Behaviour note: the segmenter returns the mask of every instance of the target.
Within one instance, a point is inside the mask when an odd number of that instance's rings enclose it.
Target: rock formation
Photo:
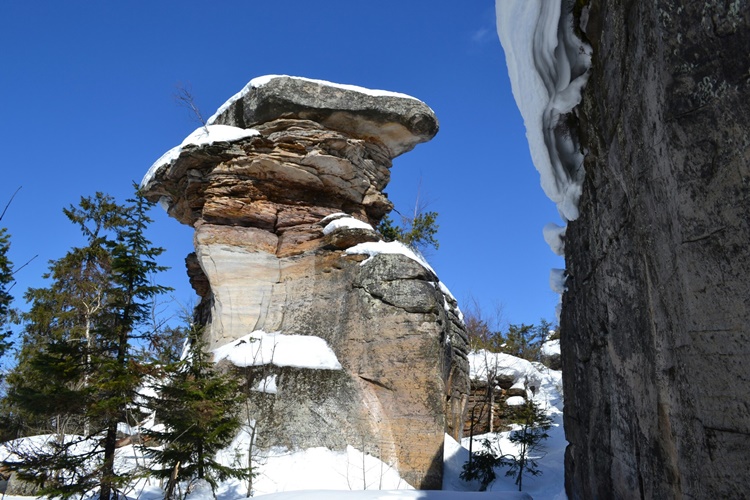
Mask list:
[[[579,218],[569,224],[566,236],[567,291],[564,296],[561,321],[566,433],[569,443],[566,461],[568,498],[747,498],[750,481],[750,279],[750,51],[750,4],[746,1],[717,1],[637,0],[629,2],[603,0],[576,2],[579,27],[593,48],[592,69],[578,114],[582,145],[587,152]]]
[[[426,263],[398,244],[381,242],[372,227],[393,207],[383,192],[393,158],[434,137],[439,125],[430,108],[408,96],[291,77],[265,77],[255,80],[223,106],[204,129],[199,130],[157,162],[141,183],[149,200],[160,200],[174,218],[195,228],[195,253],[188,258],[188,275],[201,300],[197,310],[212,349],[242,369],[248,381],[250,417],[257,421],[259,446],[358,448],[376,455],[399,470],[403,478],[417,488],[441,488],[443,432],[460,435],[468,386],[465,332],[456,303]]]

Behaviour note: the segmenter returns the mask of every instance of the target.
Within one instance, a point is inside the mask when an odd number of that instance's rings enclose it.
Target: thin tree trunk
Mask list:
[[[108,425],[104,446],[104,457],[100,482],[100,500],[110,500],[111,496],[114,500],[113,494],[114,468],[114,459],[116,448],[116,441],[117,423],[113,418]]]
[[[179,474],[179,470],[181,463],[179,460],[175,465],[175,466],[170,476],[165,494],[165,499],[170,500],[174,497],[174,490],[177,483],[177,478]]]
[[[473,443],[474,431],[475,419],[474,414],[475,410],[475,406],[472,406],[471,416],[470,423],[470,432],[469,449],[469,453],[468,470],[471,470],[473,458]]]
[[[204,469],[203,444],[199,442],[198,449],[198,478],[203,480],[204,476]]]
[[[87,313],[86,318],[85,330],[86,346],[87,351],[86,354],[86,362],[84,374],[84,388],[88,388],[89,384],[91,361],[91,325],[90,314]],[[90,435],[90,421],[88,415],[84,413],[84,436],[89,437]]]
[[[252,461],[254,446],[255,439],[257,426],[257,421],[251,428],[251,432],[250,441],[248,449],[248,487],[246,497],[251,497],[253,489],[253,465]],[[248,424],[250,420],[248,416]]]

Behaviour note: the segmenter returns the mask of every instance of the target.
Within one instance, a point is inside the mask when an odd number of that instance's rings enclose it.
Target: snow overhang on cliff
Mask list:
[[[583,161],[584,156],[571,125],[574,109],[580,103],[582,90],[588,78],[592,52],[591,47],[579,39],[574,32],[573,2],[569,0],[496,0],[497,29],[504,50],[514,97],[524,120],[533,163],[540,174],[542,187],[545,193],[557,206],[560,214],[565,222],[578,218],[578,204],[584,176]]]

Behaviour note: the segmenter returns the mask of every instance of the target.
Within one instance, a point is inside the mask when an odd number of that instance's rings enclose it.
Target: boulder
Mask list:
[[[3,494],[8,496],[29,497],[37,497],[38,495],[39,487],[33,483],[19,479],[17,472],[11,472],[7,480]]]
[[[224,105],[210,121],[211,123],[229,125],[245,129],[280,118],[308,119],[321,124],[328,128],[380,143],[387,147],[391,158],[413,149],[416,144],[430,140],[438,132],[438,123],[431,109],[422,102],[404,94],[373,90],[303,78],[284,76],[267,76],[254,79],[238,94]]]
[[[157,162],[141,184],[148,199],[161,201],[173,217],[195,228],[195,253],[187,259],[188,275],[202,301],[196,309],[211,349],[219,349],[222,365],[237,371],[247,382],[249,415],[258,425],[258,446],[295,449],[322,446],[342,450],[349,445],[380,457],[416,488],[441,488],[444,433],[460,438],[468,389],[467,337],[456,302],[422,258],[398,243],[382,243],[374,227],[392,207],[383,190],[389,181],[392,158],[433,137],[438,124],[429,107],[414,98],[289,77],[257,79],[221,108],[208,127],[208,140],[185,143]],[[327,364],[319,364],[317,347],[301,353],[294,345],[308,345],[326,345]]]

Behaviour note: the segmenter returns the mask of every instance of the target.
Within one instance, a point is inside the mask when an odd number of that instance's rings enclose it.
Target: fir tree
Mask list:
[[[502,458],[494,453],[492,443],[486,438],[483,443],[484,448],[478,452],[472,454],[469,460],[463,466],[459,478],[465,481],[479,481],[480,485],[479,491],[485,491],[490,484],[495,481],[496,477],[495,468],[503,463]]]
[[[509,434],[508,439],[517,446],[518,454],[503,456],[503,464],[509,468],[505,475],[514,476],[520,492],[522,490],[523,478],[526,473],[536,477],[542,473],[538,468],[538,457],[534,455],[544,450],[543,441],[549,437],[547,433],[552,424],[552,420],[540,406],[532,400],[527,400],[525,404],[517,408],[515,415],[515,419],[519,428]]]
[[[527,400],[523,405],[516,407],[513,413],[513,421],[517,427],[506,436],[510,442],[516,445],[517,454],[503,454],[500,446],[502,433],[492,433],[482,440],[483,449],[478,452],[472,454],[471,458],[463,466],[463,470],[459,477],[466,481],[476,480],[480,482],[480,491],[484,491],[496,478],[496,468],[500,466],[507,467],[506,476],[513,476],[518,487],[522,492],[523,476],[529,474],[535,477],[543,472],[538,467],[538,454],[544,450],[543,441],[549,437],[547,433],[552,424],[551,419],[541,407],[532,400]]]
[[[96,400],[91,409],[103,421],[105,431],[102,473],[100,477],[100,499],[105,500],[116,497],[116,487],[123,482],[123,478],[117,476],[114,470],[114,462],[118,422],[127,420],[126,410],[133,400],[135,391],[141,381],[141,375],[134,368],[137,362],[134,340],[147,340],[154,332],[148,331],[140,333],[137,328],[147,326],[153,298],[169,290],[169,288],[151,283],[152,276],[167,269],[157,264],[156,259],[163,252],[162,248],[152,246],[145,234],[148,224],[152,222],[147,213],[152,205],[138,193],[135,199],[128,200],[129,204],[124,213],[125,224],[117,230],[115,239],[105,242],[112,256],[109,285],[106,292],[108,298],[107,306],[103,311],[103,320],[97,332],[101,339],[103,348],[99,353],[95,374]]]
[[[154,335],[147,328],[152,298],[168,289],[151,283],[151,277],[163,269],[154,260],[163,250],[152,246],[145,236],[150,205],[140,195],[121,206],[108,196],[98,193],[94,197],[82,198],[79,206],[63,210],[68,219],[79,227],[86,241],[86,246],[73,249],[60,260],[52,262],[46,277],[52,281],[50,287],[28,290],[27,299],[33,304],[26,319],[19,363],[9,379],[9,399],[12,407],[30,421],[39,423],[53,422],[58,437],[45,448],[23,454],[20,461],[6,465],[19,472],[20,477],[42,486],[41,494],[66,497],[87,493],[98,486],[101,500],[109,500],[125,480],[114,472],[117,422],[127,421],[127,414],[142,376],[133,341]],[[71,430],[85,435],[76,437],[68,435]]]
[[[2,362],[3,358],[12,346],[10,340],[11,332],[8,328],[14,317],[14,311],[9,307],[13,299],[10,293],[10,289],[14,281],[13,276],[13,267],[11,262],[8,257],[8,253],[10,248],[10,238],[6,228],[0,227],[0,384],[3,384],[4,373],[2,367]],[[16,194],[20,188],[18,188],[0,214],[0,221],[2,221],[7,210]]]
[[[0,362],[11,346],[9,340],[11,333],[6,327],[10,323],[11,311],[10,306],[12,298],[9,292],[9,288],[13,281],[12,265],[7,255],[10,247],[9,237],[5,228],[0,228]],[[4,373],[0,370],[0,383],[2,383]]]
[[[416,214],[412,217],[401,216],[402,221],[400,225],[396,225],[389,215],[386,215],[379,224],[378,229],[385,241],[399,241],[419,251],[423,251],[430,247],[437,249],[439,248],[439,243],[435,237],[439,227],[437,221],[438,213],[430,211]]]
[[[502,352],[531,361],[540,361],[541,347],[549,335],[549,331],[552,327],[551,323],[541,318],[539,325],[513,324],[509,325],[507,333],[504,335]]]
[[[93,370],[92,357],[98,347],[95,326],[100,323],[102,311],[106,305],[105,293],[111,271],[111,256],[106,246],[107,234],[124,225],[123,209],[107,196],[99,193],[93,198],[82,198],[79,207],[64,209],[66,216],[79,227],[85,239],[85,246],[72,248],[64,257],[50,263],[49,270],[43,277],[52,282],[47,288],[29,288],[24,297],[32,306],[23,316],[25,326],[17,365],[10,377],[10,400],[25,421],[29,432],[48,432],[48,421],[53,425],[52,431],[61,436],[71,432],[89,434],[89,429],[84,428],[88,381]]]
[[[146,436],[162,446],[146,448],[146,454],[154,459],[157,465],[151,467],[150,473],[167,481],[165,499],[175,498],[175,488],[180,482],[201,479],[206,480],[215,491],[219,481],[230,478],[247,479],[249,470],[222,465],[216,458],[217,452],[227,447],[240,431],[242,423],[239,417],[239,411],[243,396],[239,382],[230,374],[220,372],[211,360],[211,354],[207,352],[199,329],[193,328],[190,333],[190,345],[188,353],[184,359],[166,367],[162,383],[155,384],[158,396],[152,399],[151,406],[164,429],[145,431]]]

